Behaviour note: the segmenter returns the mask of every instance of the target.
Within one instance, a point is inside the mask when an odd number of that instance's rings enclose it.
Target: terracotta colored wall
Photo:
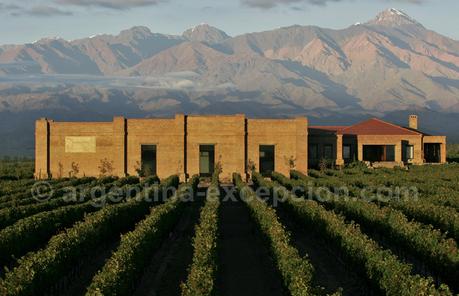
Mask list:
[[[422,135],[404,136],[400,136],[386,135],[382,136],[372,135],[357,135],[358,141],[358,160],[363,160],[363,145],[395,145],[395,162],[402,162],[402,141],[406,141],[410,145],[414,145],[414,155],[413,164],[423,164],[422,139]]]
[[[35,134],[35,177],[39,179],[44,179],[49,177],[49,169],[48,165],[49,161],[48,147],[49,147],[48,139],[49,129],[49,125],[47,120],[45,118],[36,121]]]
[[[234,116],[187,116],[187,172],[189,176],[199,173],[199,149],[200,145],[214,145],[215,149],[215,165],[220,161],[222,168],[221,179],[225,181],[231,181],[233,171],[243,175],[245,171],[245,115],[236,115]]]
[[[257,170],[259,170],[259,145],[275,145],[275,171],[288,176],[290,171],[288,160],[291,158],[295,159],[295,169],[307,174],[308,158],[308,132],[307,127],[308,123],[306,118],[299,118],[295,119],[282,120],[264,119],[247,119],[248,143],[248,148],[247,152],[249,161],[254,163]]]
[[[185,130],[184,115],[178,115],[173,119],[127,119],[127,171],[129,175],[137,175],[136,169],[140,168],[141,158],[141,145],[156,145],[157,151],[157,173],[160,178],[164,178],[177,173],[183,181],[185,177],[184,148],[184,140]]]
[[[116,174],[123,169],[120,163],[114,163],[115,155],[113,134],[114,136],[113,123],[91,123],[53,122],[49,122],[50,142],[49,148],[50,162],[50,172],[53,177],[68,177],[71,170],[71,164],[74,163],[79,166],[79,177],[84,176],[99,176],[100,172],[99,167],[102,159],[106,159],[110,162],[113,162],[114,174]],[[96,137],[96,153],[83,153],[85,152],[73,153],[66,153],[65,148],[66,137]]]
[[[36,121],[36,166],[35,170],[37,178],[47,178],[48,167],[53,178],[70,176],[72,162],[79,166],[79,176],[100,176],[101,161],[106,159],[113,167],[112,174],[117,176],[136,175],[141,162],[141,145],[157,145],[157,172],[160,179],[178,173],[184,181],[186,172],[189,176],[199,173],[199,145],[215,145],[215,163],[220,161],[222,166],[222,180],[230,181],[234,171],[244,176],[247,157],[259,162],[259,144],[271,144],[276,146],[276,170],[285,174],[289,174],[288,158],[292,157],[296,159],[296,169],[307,173],[307,120],[303,118],[282,120],[246,120],[245,115],[225,116],[190,116],[178,115],[171,119],[126,119],[122,117],[115,117],[113,122],[55,122],[44,119]],[[66,152],[66,141],[67,137],[72,137],[71,149]],[[79,150],[75,153],[75,144]]]

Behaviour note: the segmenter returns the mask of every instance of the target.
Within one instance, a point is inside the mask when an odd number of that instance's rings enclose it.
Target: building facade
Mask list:
[[[329,160],[339,166],[358,160],[368,162],[376,166],[383,166],[387,167],[400,166],[411,164],[418,165],[429,163],[446,163],[446,137],[429,135],[418,130],[418,116],[410,115],[408,119],[408,127],[400,126],[374,118],[349,126],[309,126],[309,163],[311,167],[316,166],[324,159]]]
[[[290,170],[295,169],[307,174],[308,167],[318,166],[321,161],[326,160],[338,166],[354,161],[366,161],[375,166],[401,166],[407,164],[446,163],[446,137],[429,135],[418,130],[417,116],[411,114],[408,127],[402,127],[375,118],[350,126],[308,126],[307,118],[279,119],[248,119],[244,115],[220,116],[187,116],[179,113],[174,118],[140,119],[127,119],[123,117],[115,117],[112,122],[57,122],[44,118],[36,121],[36,159],[35,176],[39,179],[50,178],[113,175],[117,176],[138,175],[158,175],[160,179],[177,173],[183,181],[193,175],[210,176],[218,163],[221,167],[223,180],[231,180],[232,173],[246,174],[253,168],[264,174],[275,171],[288,175]]]
[[[193,175],[210,176],[218,163],[222,170],[221,178],[230,181],[233,171],[244,175],[253,167],[265,174],[275,171],[288,174],[292,167],[307,174],[308,164],[307,147],[308,133],[308,123],[306,118],[282,119],[247,119],[244,115],[222,116],[187,116],[179,113],[172,119],[128,119],[116,116],[112,122],[57,122],[44,118],[36,121],[36,161],[35,174],[37,179],[75,176],[90,176],[113,175],[117,176],[136,175],[158,175],[161,179],[176,173],[184,180]]]

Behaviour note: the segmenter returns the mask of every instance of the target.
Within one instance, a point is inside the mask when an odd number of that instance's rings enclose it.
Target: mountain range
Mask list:
[[[101,35],[70,41],[59,38],[46,38],[29,44],[0,46],[0,138],[10,139],[0,149],[0,154],[33,153],[33,120],[44,115],[59,120],[109,120],[114,114],[135,117],[169,116],[177,112],[194,113],[243,113],[255,117],[278,117],[307,115],[313,123],[350,124],[370,116],[376,116],[405,124],[407,114],[415,112],[421,116],[421,126],[428,131],[448,135],[452,141],[459,141],[457,121],[459,117],[459,42],[430,30],[400,10],[388,9],[366,23],[358,23],[341,30],[326,29],[314,26],[294,26],[232,37],[217,28],[204,24],[188,30],[180,36],[152,33],[147,27],[134,27],[115,35]]]

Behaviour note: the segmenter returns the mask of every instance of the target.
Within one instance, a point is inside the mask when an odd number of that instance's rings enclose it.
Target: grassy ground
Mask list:
[[[34,170],[34,160],[29,158],[18,158],[20,157],[13,158],[9,157],[5,157],[0,160],[0,180],[13,180],[33,178]]]
[[[448,144],[447,151],[448,149],[448,161],[453,162],[459,162],[459,144]]]

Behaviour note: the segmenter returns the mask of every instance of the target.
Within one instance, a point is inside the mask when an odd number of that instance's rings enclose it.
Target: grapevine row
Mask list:
[[[344,214],[347,218],[355,221],[367,229],[380,233],[393,245],[397,246],[401,249],[405,249],[424,261],[432,270],[441,275],[448,284],[454,286],[454,283],[459,276],[459,251],[454,240],[445,238],[441,232],[416,222],[410,222],[400,211],[389,208],[380,208],[375,204],[360,200],[347,200],[334,195],[331,199],[323,196],[311,196],[316,199]],[[276,173],[273,178],[283,184],[287,184],[289,179]],[[295,176],[302,177],[300,173],[296,173]]]
[[[383,204],[400,211],[408,217],[422,223],[429,224],[438,229],[446,233],[448,237],[454,238],[459,243],[459,214],[455,209],[448,207],[432,204],[430,200],[423,198],[415,201],[404,201],[402,202],[397,200],[381,201],[377,201]],[[312,182],[317,186],[323,186],[328,187],[331,191],[335,186],[335,188],[346,185],[342,181],[332,180],[324,181],[319,179]],[[299,172],[293,171],[291,176],[297,179],[300,179],[304,182],[312,180]],[[361,188],[369,185],[360,181],[359,185]],[[351,189],[351,194],[353,191],[351,186],[345,186]],[[353,194],[353,196],[358,196],[358,194]]]
[[[218,216],[220,204],[220,190],[218,180],[218,174],[213,174],[212,183],[207,190],[206,199],[206,203],[201,211],[199,223],[196,228],[193,243],[194,250],[193,259],[186,282],[182,284],[182,296],[192,296],[197,295],[206,296],[210,296],[215,293],[217,266],[217,251],[218,225]]]
[[[80,179],[60,180],[48,180],[43,183],[51,186],[55,191],[52,196],[59,197],[65,193],[64,189],[67,187],[73,187],[86,184],[93,182],[99,183],[101,181],[91,177],[85,177]],[[32,194],[32,187],[28,187],[24,188],[21,188],[18,193],[2,197],[0,204],[1,208],[13,205],[19,204],[24,200],[28,202],[33,202],[34,200]]]
[[[150,214],[136,226],[134,230],[122,236],[120,245],[103,267],[94,277],[86,295],[127,295],[132,292],[133,283],[141,276],[153,251],[158,248],[163,238],[177,221],[184,206],[184,201],[190,194],[196,190],[199,179],[196,175],[192,179],[190,184],[181,186],[174,196],[165,203],[152,209]]]
[[[389,206],[395,209],[402,211],[406,216],[410,218],[426,224],[430,224],[435,227],[443,231],[457,242],[459,242],[459,214],[456,210],[449,207],[435,205],[419,201],[417,202],[390,202]]]
[[[99,210],[109,200],[106,195],[96,200],[89,201],[82,204],[66,206],[50,211],[42,212],[22,219],[0,231],[0,266],[11,260],[13,256],[17,258],[23,255],[32,248],[40,245],[45,242],[55,233],[60,229],[67,227],[84,218],[85,214]],[[126,198],[129,190],[125,190],[123,194],[122,199]],[[130,185],[135,185],[132,181]]]
[[[397,257],[389,251],[383,249],[375,242],[362,233],[357,225],[353,224],[347,224],[343,217],[337,215],[333,212],[327,210],[315,201],[298,198],[283,187],[272,184],[265,185],[264,180],[256,181],[263,186],[272,187],[285,199],[283,204],[288,212],[306,227],[315,231],[323,237],[331,244],[342,251],[345,257],[364,273],[371,282],[375,288],[385,295],[392,296],[417,295],[452,295],[447,286],[443,285],[437,290],[431,278],[424,278],[418,275],[411,275],[411,267],[397,260]],[[253,177],[262,179],[256,173]]]
[[[41,212],[47,211],[51,211],[58,208],[72,204],[88,201],[91,197],[91,192],[92,187],[86,186],[82,188],[83,192],[81,200],[77,198],[66,196],[62,196],[58,198],[51,199],[50,201],[26,205],[17,207],[5,208],[0,210],[0,229],[8,226],[13,224],[19,220]],[[131,188],[124,185],[120,192],[113,192],[111,197],[121,196],[124,194],[121,192]],[[125,182],[120,179],[121,183],[118,184],[122,185]],[[95,185],[102,185],[100,181]],[[111,179],[103,179],[106,181],[113,180]],[[106,189],[110,189],[108,186]]]
[[[62,233],[55,236],[50,240],[45,248],[39,251],[28,254],[18,260],[19,265],[12,270],[6,273],[4,278],[0,282],[0,295],[34,295],[39,294],[55,284],[68,269],[68,266],[76,266],[82,257],[88,256],[92,252],[101,244],[116,238],[118,235],[126,230],[132,225],[141,219],[148,213],[150,204],[144,200],[132,199],[127,202],[106,207],[95,213],[86,216],[85,220],[76,224]],[[162,186],[168,187],[178,184],[178,177],[174,176],[166,180]]]
[[[314,271],[313,267],[307,258],[301,258],[297,249],[291,245],[289,236],[278,219],[274,209],[270,208],[265,202],[258,198],[254,191],[243,182],[239,174],[234,174],[233,179],[241,197],[248,207],[253,218],[270,243],[270,249],[275,260],[276,265],[282,276],[284,285],[288,289],[290,294],[294,296],[305,295],[314,295],[314,290],[311,284]]]

